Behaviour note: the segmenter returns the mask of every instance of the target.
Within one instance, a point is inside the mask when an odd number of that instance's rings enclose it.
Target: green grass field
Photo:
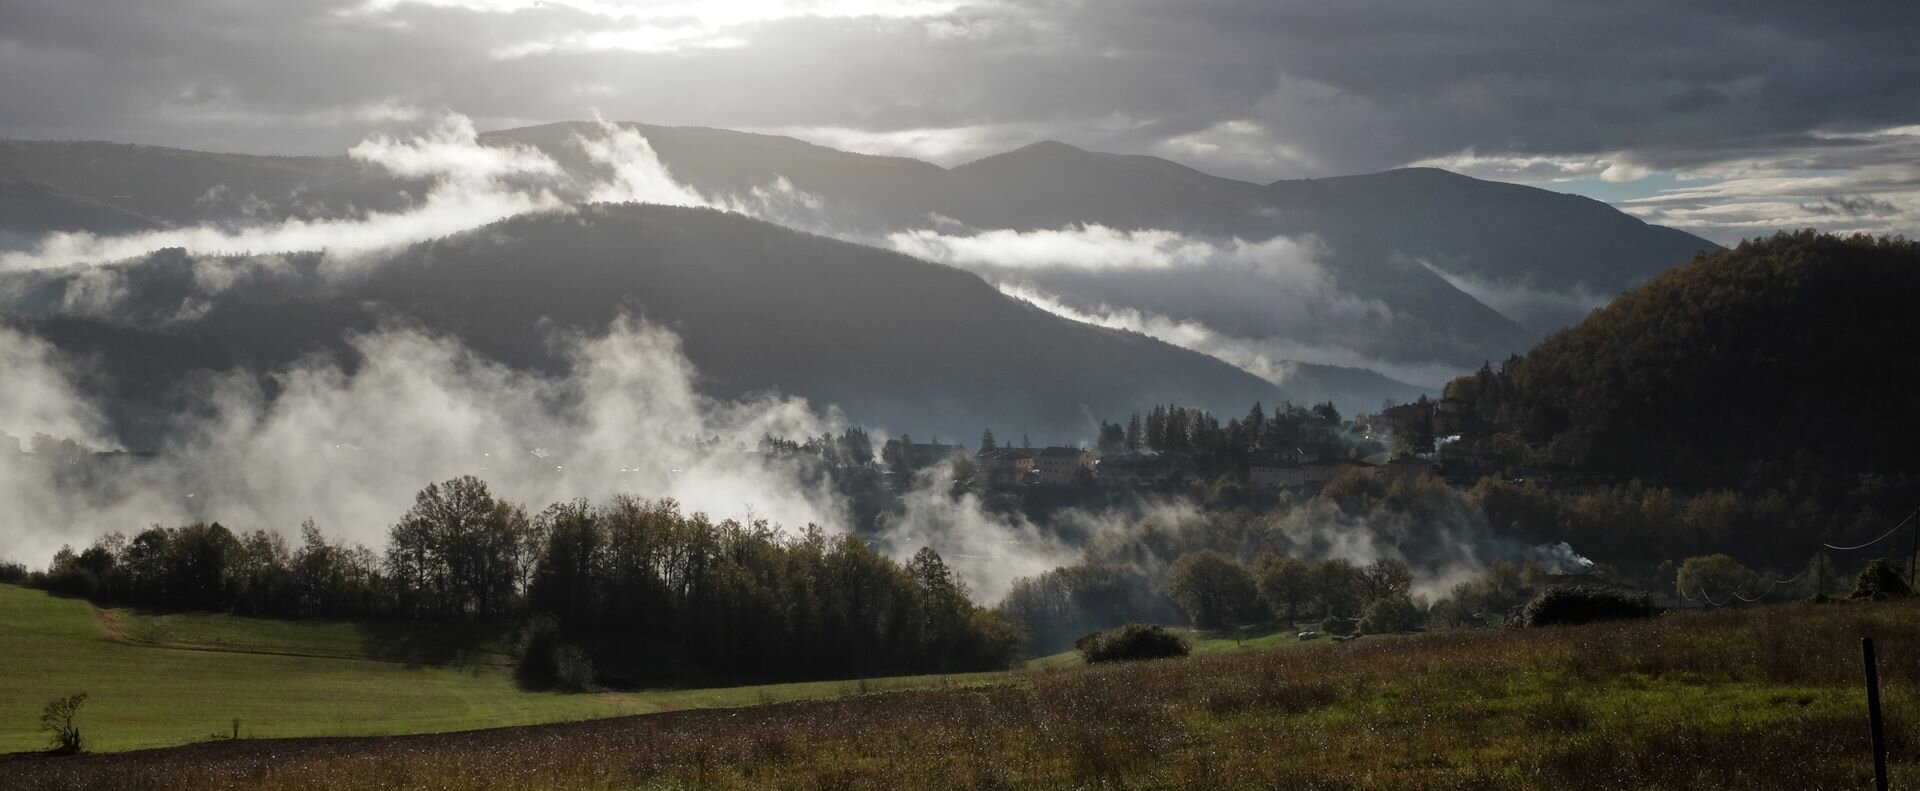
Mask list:
[[[443,623],[404,621],[284,620],[197,612],[156,614],[113,608],[101,611],[104,629],[128,642],[164,647],[182,647],[311,657],[379,660],[425,665],[470,665],[503,667],[511,665],[512,623]]]
[[[1866,787],[1871,777],[1859,654],[1861,635],[1878,642],[1893,785],[1907,788],[1920,779],[1920,600],[1878,603],[1790,604],[1563,628],[1439,632],[1335,644],[1270,637],[1267,650],[1225,650],[1234,640],[1203,635],[1192,658],[1078,667],[1058,654],[1011,683],[847,696],[725,711],[694,711],[534,727],[345,741],[216,741],[181,749],[87,757],[0,760],[0,773],[23,791],[91,789],[326,791],[371,788],[545,791],[552,789],[811,788],[1051,788],[1602,789],[1742,789],[1768,791]]]
[[[574,720],[685,709],[741,706],[893,689],[1005,683],[1015,680],[1014,674],[995,673],[570,695],[521,692],[508,677],[504,627],[481,625],[359,624],[337,621],[289,621],[206,614],[150,615],[121,610],[98,612],[90,604],[12,585],[0,585],[0,753],[36,750],[45,745],[36,723],[42,705],[57,697],[83,691],[89,694],[82,719],[90,751],[113,751],[178,744],[230,735],[237,717],[242,735],[254,738],[419,733]]]
[[[56,697],[83,691],[89,694],[84,717],[90,750],[113,751],[178,744],[229,735],[239,717],[241,735],[259,738],[417,733],[563,721],[694,708],[732,707],[887,690],[1025,682],[1022,673],[986,673],[572,695],[522,692],[509,680],[511,623],[428,623],[395,621],[285,620],[206,613],[153,613],[103,608],[17,586],[0,586],[0,753],[38,749],[44,742],[35,722],[42,704]],[[1328,640],[1298,642],[1292,629],[1240,636],[1187,632],[1196,653],[1330,645]],[[1082,664],[1077,652],[1066,651],[1031,660],[1028,670],[1064,669]]]

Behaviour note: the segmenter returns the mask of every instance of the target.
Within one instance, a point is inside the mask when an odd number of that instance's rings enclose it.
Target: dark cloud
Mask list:
[[[1844,135],[1920,123],[1920,60],[1911,56],[1920,5],[1904,0],[1826,5],[1800,2],[1602,3],[1489,0],[1326,3],[1315,0],[1054,0],[958,4],[874,4],[889,14],[728,19],[729,3],[691,3],[683,14],[652,17],[617,0],[536,3],[511,0],[174,0],[0,0],[0,135],[109,138],[259,151],[338,151],[372,131],[455,109],[493,126],[587,116],[753,128],[814,129],[885,148],[891,132],[911,151],[916,130],[959,130],[938,139],[947,159],[977,154],[1011,137],[1052,136],[1099,148],[1169,155],[1225,175],[1259,179],[1366,171],[1453,155],[1547,157],[1516,173],[1577,173],[1554,158],[1608,157],[1643,168],[1687,171],[1749,157],[1847,162],[1850,150],[1874,148]]]

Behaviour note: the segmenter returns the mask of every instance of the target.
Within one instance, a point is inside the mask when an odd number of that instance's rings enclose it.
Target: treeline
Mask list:
[[[1070,645],[1081,636],[1133,622],[1185,623],[1199,629],[1220,630],[1246,625],[1280,624],[1285,629],[1305,618],[1332,634],[1404,631],[1426,623],[1426,602],[1411,597],[1412,572],[1405,562],[1387,557],[1362,566],[1337,557],[1311,562],[1265,549],[1248,563],[1209,548],[1182,553],[1158,576],[1134,566],[1095,562],[1064,567],[1018,581],[1000,605],[1000,612],[1022,624],[1034,638],[1037,650],[1045,651]]]
[[[1102,421],[1097,437],[1097,448],[1104,456],[1132,452],[1148,452],[1190,455],[1224,468],[1258,459],[1275,452],[1290,451],[1308,439],[1303,427],[1312,422],[1334,429],[1342,427],[1342,416],[1331,402],[1305,407],[1288,402],[1275,406],[1270,415],[1261,404],[1255,402],[1244,417],[1229,419],[1224,425],[1210,411],[1173,404],[1153,406],[1144,416],[1135,412],[1124,424]]]
[[[1349,632],[1372,613],[1376,630],[1396,630],[1413,624],[1412,561],[1423,567],[1444,563],[1444,554],[1468,537],[1457,535],[1448,519],[1467,513],[1468,507],[1457,492],[1436,479],[1392,482],[1351,470],[1339,476],[1312,499],[1265,510],[1200,511],[1150,514],[1121,529],[1096,534],[1083,548],[1080,562],[1015,582],[999,610],[1028,629],[1038,653],[1068,645],[1082,635],[1134,621],[1191,625],[1209,630],[1258,623],[1310,620],[1335,633]],[[1335,540],[1392,549],[1397,555],[1358,565],[1338,557]]]
[[[1495,624],[1544,586],[1571,573],[1598,570],[1604,579],[1658,594],[1740,601],[1844,594],[1846,581],[1872,558],[1905,549],[1890,542],[1854,554],[1822,551],[1825,542],[1849,546],[1884,535],[1904,514],[1875,507],[1915,493],[1915,481],[1866,475],[1835,511],[1779,491],[1755,496],[1723,490],[1686,494],[1638,483],[1568,490],[1488,477],[1464,492],[1435,477],[1399,478],[1348,468],[1308,499],[1261,510],[1210,510],[1147,518],[1091,538],[1077,563],[1016,582],[999,610],[1031,632],[1037,652],[1060,648],[1082,635],[1133,621],[1221,628],[1250,623],[1316,621],[1329,632],[1350,622],[1364,631],[1419,625],[1451,626]],[[1429,589],[1430,601],[1412,595],[1405,571],[1459,568],[1486,563],[1480,574],[1447,590]],[[1344,553],[1369,553],[1390,559],[1359,566],[1337,559]],[[1604,563],[1589,569],[1557,547],[1561,542]],[[1697,568],[1738,570],[1702,576]],[[1717,555],[1724,559],[1702,567],[1698,559]],[[1697,572],[1680,573],[1692,561]]]
[[[1891,529],[1920,502],[1920,477],[1905,475],[1861,475],[1844,488],[1805,479],[1776,489],[1749,491],[1714,489],[1693,492],[1632,481],[1622,485],[1553,489],[1487,477],[1465,495],[1496,532],[1529,543],[1566,542],[1622,568],[1672,579],[1671,565],[1687,557],[1726,553],[1751,566],[1790,572],[1801,568],[1826,544],[1853,546],[1875,539]]]
[[[136,607],[209,610],[273,616],[495,619],[550,613],[566,641],[586,649],[606,679],[618,680],[690,663],[708,674],[792,678],[995,669],[1008,667],[1023,650],[1024,634],[1007,619],[973,604],[963,584],[930,549],[903,565],[879,554],[857,535],[830,536],[814,526],[793,535],[765,522],[712,521],[702,514],[683,514],[674,501],[617,497],[597,506],[581,501],[554,504],[537,514],[494,497],[481,480],[465,477],[428,486],[391,530],[385,554],[332,542],[309,522],[296,549],[267,531],[236,533],[218,524],[149,528],[130,537],[109,534],[81,552],[64,547],[31,582],[55,591]]]

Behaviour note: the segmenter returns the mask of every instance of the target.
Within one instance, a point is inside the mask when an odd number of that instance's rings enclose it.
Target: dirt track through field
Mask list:
[[[117,614],[89,603],[88,608],[93,619],[100,627],[104,638],[112,642],[127,644],[139,644],[128,636],[125,624]]]

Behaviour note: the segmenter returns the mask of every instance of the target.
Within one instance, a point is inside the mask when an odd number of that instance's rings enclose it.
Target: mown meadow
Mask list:
[[[1008,683],[1010,673],[990,673],[718,687],[701,685],[573,695],[521,691],[511,679],[508,625],[390,621],[284,620],[201,613],[151,614],[119,609],[100,610],[87,603],[13,585],[0,585],[0,753],[41,750],[47,738],[35,729],[42,706],[54,698],[83,691],[89,695],[80,718],[89,751],[102,752],[169,746],[234,735],[253,738],[406,734],[578,720],[698,708],[738,706],[920,686]]]
[[[1021,673],[1017,683],[886,692],[820,700],[458,733],[384,738],[210,741],[176,749],[58,759],[12,759],[0,769],[26,789],[651,788],[1063,788],[1699,788],[1800,789],[1854,786],[1871,778],[1858,640],[1872,635],[1878,642],[1895,786],[1920,779],[1913,748],[1920,684],[1920,602],[1797,604],[1578,627],[1437,633],[1292,650],[1282,648],[1205,652],[1183,659],[1095,666],[1056,665]]]

